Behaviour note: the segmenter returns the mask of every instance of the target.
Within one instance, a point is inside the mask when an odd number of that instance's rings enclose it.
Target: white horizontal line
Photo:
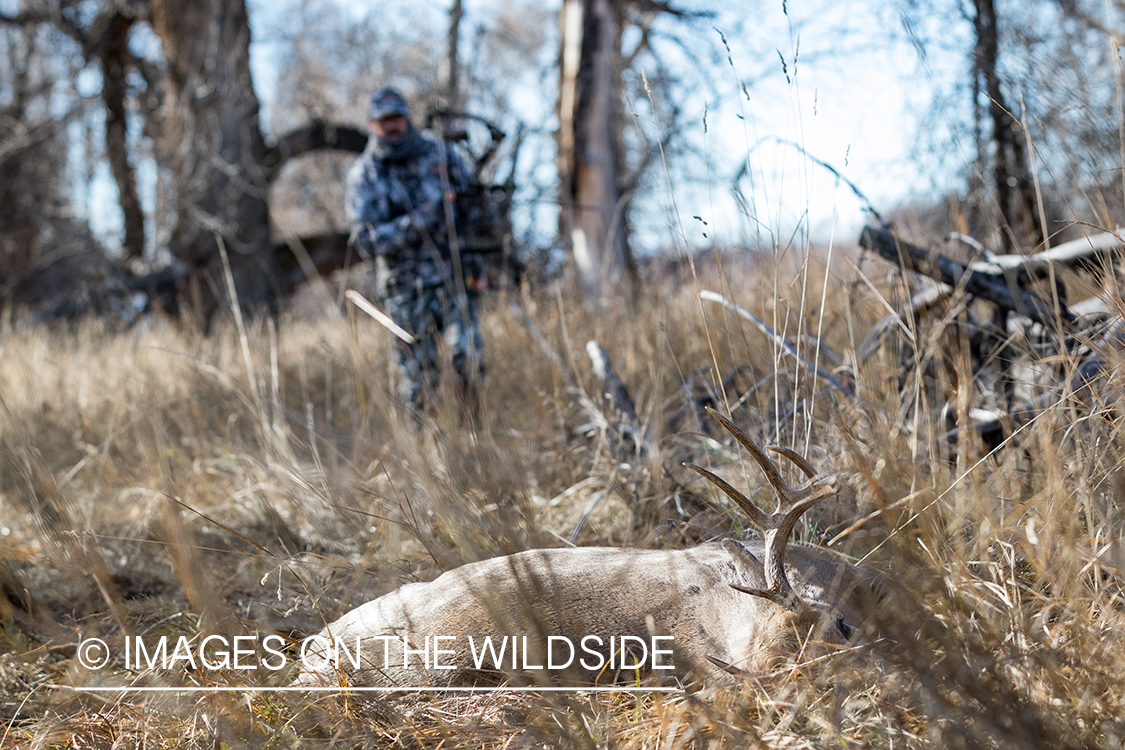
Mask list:
[[[230,686],[214,687],[197,686],[179,687],[148,686],[130,687],[87,687],[60,685],[51,685],[52,688],[92,693],[171,692],[187,693],[226,692],[325,692],[346,693],[363,692],[386,693],[453,692],[528,692],[532,693],[553,692],[601,693],[606,692],[631,693],[636,692],[650,692],[657,693],[677,692],[681,688],[671,687],[534,687],[426,687],[422,686],[384,687],[355,687],[325,686],[311,687],[289,686],[263,687],[234,687]]]

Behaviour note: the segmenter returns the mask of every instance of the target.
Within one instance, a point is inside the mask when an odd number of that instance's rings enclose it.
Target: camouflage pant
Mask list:
[[[479,328],[478,304],[475,295],[462,295],[460,299],[452,299],[446,288],[442,286],[404,288],[387,296],[384,303],[387,314],[399,325],[415,337],[413,345],[395,338],[397,365],[401,377],[400,394],[412,407],[419,408],[438,390],[443,363],[440,339],[451,356],[453,368],[464,393],[478,383],[483,373],[482,361],[483,343]]]

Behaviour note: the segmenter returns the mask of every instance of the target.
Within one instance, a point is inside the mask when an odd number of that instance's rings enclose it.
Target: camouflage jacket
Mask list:
[[[357,250],[362,255],[376,258],[379,290],[385,295],[409,287],[433,287],[451,283],[453,274],[447,225],[443,172],[448,175],[448,186],[457,228],[463,221],[457,214],[455,197],[470,190],[471,177],[462,159],[446,144],[433,141],[412,128],[405,142],[391,148],[371,137],[367,148],[349,171],[347,181],[347,217]],[[473,276],[478,259],[462,257],[463,275]]]

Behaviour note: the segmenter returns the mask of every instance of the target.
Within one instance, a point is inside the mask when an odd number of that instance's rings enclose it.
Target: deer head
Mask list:
[[[704,477],[732,499],[763,535],[765,547],[763,564],[766,587],[752,588],[731,584],[731,588],[748,595],[765,598],[783,609],[772,629],[777,636],[762,643],[755,660],[773,661],[775,654],[784,653],[793,643],[793,638],[809,633],[821,621],[821,614],[808,607],[794,591],[786,572],[786,554],[791,533],[800,517],[820,501],[837,493],[838,485],[834,476],[818,478],[816,470],[807,460],[791,449],[779,446],[766,446],[772,451],[790,460],[809,478],[809,482],[799,488],[793,488],[782,478],[778,469],[761,448],[730,420],[708,406],[707,411],[725,427],[747,451],[762,471],[778,499],[777,511],[770,513],[761,510],[742,493],[711,471],[689,463],[683,465]],[[709,656],[712,662],[730,671],[733,667]]]

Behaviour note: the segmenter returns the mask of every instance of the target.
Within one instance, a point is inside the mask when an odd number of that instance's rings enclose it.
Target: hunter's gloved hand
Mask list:
[[[374,255],[379,255],[391,258],[401,255],[405,250],[419,246],[423,240],[423,236],[411,215],[405,214],[369,230],[363,246],[370,246]]]
[[[361,233],[361,247],[373,249],[373,254],[381,255],[393,258],[407,251],[420,249],[433,243],[440,247],[447,245],[447,238],[444,206],[439,202],[422,205],[414,211],[403,215],[369,230],[366,235]]]

